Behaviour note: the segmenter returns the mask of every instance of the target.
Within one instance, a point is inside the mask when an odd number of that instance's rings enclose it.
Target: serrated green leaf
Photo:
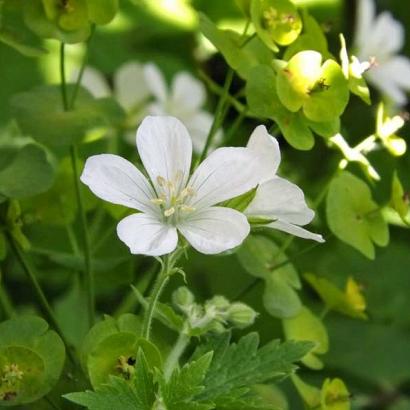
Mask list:
[[[346,171],[344,171],[332,180],[328,191],[326,211],[329,227],[334,234],[341,240],[349,244],[371,259],[375,257],[375,252],[373,242],[381,246],[387,246],[389,239],[388,225],[384,220],[380,211],[377,205],[372,199],[370,190],[366,183],[350,173]]]
[[[162,400],[168,410],[206,410],[215,408],[211,403],[195,401],[195,396],[201,393],[204,389],[203,383],[212,359],[212,351],[199,358],[184,365],[181,370],[176,369],[172,374],[169,381],[162,380],[160,384],[161,386],[161,394]]]
[[[221,405],[233,396],[238,400],[242,397],[247,395],[251,384],[263,383],[275,379],[282,379],[290,375],[296,368],[294,363],[302,358],[314,346],[308,342],[296,342],[292,341],[281,343],[277,340],[270,342],[259,349],[259,336],[255,333],[251,333],[241,338],[237,343],[230,344],[230,334],[225,334],[212,341],[208,346],[202,347],[202,350],[214,350],[214,356],[204,382],[205,389],[196,397],[203,400],[212,400]]]
[[[390,202],[391,206],[398,214],[404,223],[409,224],[408,215],[410,209],[409,206],[410,201],[409,196],[406,192],[405,194],[403,187],[399,178],[398,177],[397,172],[395,172],[392,179],[391,196]]]
[[[150,373],[144,354],[139,350],[136,360],[136,373],[132,380],[128,382],[121,378],[112,376],[110,378],[108,384],[103,385],[95,391],[90,391],[66,394],[63,397],[75,403],[86,407],[91,410],[110,410],[114,409],[129,410],[151,410],[156,399],[155,394],[155,389],[152,371]]]

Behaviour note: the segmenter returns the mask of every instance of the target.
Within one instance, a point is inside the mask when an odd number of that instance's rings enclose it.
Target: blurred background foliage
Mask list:
[[[351,275],[362,285],[367,302],[368,321],[359,321],[330,311],[323,320],[329,332],[330,349],[323,359],[326,368],[319,372],[302,369],[301,375],[305,381],[320,384],[325,377],[336,376],[343,378],[353,396],[353,409],[410,410],[410,238],[408,230],[390,226],[391,242],[386,248],[378,248],[375,260],[371,261],[330,235],[325,243],[294,258],[293,262],[300,275],[310,272],[327,278],[342,288]],[[89,65],[99,68],[111,82],[113,73],[122,63],[134,60],[141,62],[155,62],[169,80],[179,70],[188,70],[197,76],[200,68],[219,84],[223,83],[227,67],[223,59],[199,33],[197,12],[201,11],[222,27],[242,31],[245,20],[233,0],[121,0],[120,11],[112,23],[97,30],[90,46]],[[78,286],[70,280],[83,261],[80,257],[72,256],[64,227],[27,222],[25,232],[32,245],[31,252],[36,263],[40,279],[48,295],[53,295],[53,302],[62,325],[74,344],[78,344],[87,329],[79,298]],[[97,212],[91,221],[91,237],[96,249],[94,264],[99,311],[114,314],[137,309],[134,297],[129,295],[129,283],[134,283],[142,290],[149,285],[156,263],[145,257],[128,258],[128,251],[118,240],[114,232],[115,220],[106,212]],[[243,293],[254,280],[244,269],[235,256],[206,257],[192,251],[186,264],[187,280],[197,297],[204,300],[215,294],[223,294],[232,300],[242,295],[242,300],[254,306],[261,313],[253,328],[261,334],[263,342],[282,335],[282,323],[265,312],[262,302],[263,286],[259,282]],[[24,57],[12,48],[0,43],[0,129],[6,126],[11,118],[9,102],[13,95],[41,84],[58,82],[58,42],[51,40],[42,45],[49,52],[37,58]],[[313,150],[305,152],[297,151],[280,138],[283,160],[280,173],[300,185],[310,200],[316,197],[339,160],[338,154],[327,149],[319,138]],[[339,49],[338,34],[342,31],[351,45],[355,12],[355,0],[297,0],[298,5],[306,6],[326,30],[332,53],[337,54]],[[410,156],[389,157],[377,151],[369,155],[383,177],[374,187],[373,194],[379,203],[387,202],[390,194],[390,181],[393,170],[397,168],[404,187],[410,187]],[[375,106],[367,107],[354,96],[342,118],[343,134],[352,145],[373,132],[375,120]],[[19,266],[11,261],[1,269],[13,303],[28,311],[32,309],[32,291],[26,285]],[[381,9],[387,9],[407,27],[410,23],[410,8],[406,0],[379,0],[376,5]],[[323,308],[316,293],[304,281],[301,298],[318,314]],[[67,46],[69,71],[79,66],[84,52],[84,45]],[[232,144],[242,145],[257,122],[248,119],[238,131]],[[303,409],[303,405],[290,382],[284,382],[291,410]],[[100,140],[83,146],[83,155],[106,151],[105,141]],[[314,229],[328,237],[323,206],[318,211]],[[288,249],[288,255],[296,255],[308,246],[302,239],[294,239]],[[134,148],[121,141],[119,151],[130,159],[135,156]],[[43,201],[44,214],[36,217],[46,220],[54,205],[46,197]],[[405,55],[410,55],[410,30],[406,31]],[[174,280],[165,298],[184,281]],[[215,107],[216,96],[209,93],[209,108]],[[280,242],[286,241],[286,236],[276,232],[273,237]],[[235,78],[234,90],[242,87],[241,79]],[[407,124],[400,134],[406,138],[410,130]],[[234,120],[235,112],[231,111],[226,122]],[[67,197],[69,202],[71,182],[67,182]],[[90,196],[90,208],[95,200]],[[171,336],[163,330],[165,339]]]

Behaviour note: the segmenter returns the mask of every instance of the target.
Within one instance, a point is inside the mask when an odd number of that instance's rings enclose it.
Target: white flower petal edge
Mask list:
[[[151,198],[155,195],[154,191],[146,178],[133,164],[119,156],[110,154],[100,154],[88,158],[85,164],[80,180],[86,184],[95,195],[109,202],[145,212],[157,212],[155,205],[151,202]]]
[[[189,113],[192,112],[194,113],[201,108],[205,101],[206,95],[205,88],[202,83],[195,78],[190,74],[186,72],[180,72],[174,77],[171,89],[171,94],[170,103],[183,112]]]
[[[103,74],[96,69],[88,66],[84,71],[81,80],[81,85],[86,89],[96,98],[102,98],[111,96],[112,94],[110,87]],[[71,76],[72,81],[76,82],[79,74],[79,70],[74,70]]]
[[[269,134],[265,126],[261,125],[256,127],[249,139],[247,147],[255,152],[258,156],[261,162],[260,166],[264,166],[264,178],[259,181],[261,183],[275,176],[279,166],[281,159],[280,149],[277,140]]]
[[[174,189],[178,191],[185,186],[189,177],[192,153],[192,141],[185,126],[176,118],[168,116],[157,117],[151,116],[147,116],[143,121],[137,131],[136,141],[138,151],[145,168],[148,173],[157,193],[162,192],[164,180],[175,185]]]
[[[313,233],[299,226],[292,224],[284,222],[284,221],[279,220],[266,225],[268,227],[282,231],[304,239],[308,239],[316,241],[320,243],[324,243],[325,241],[322,235]]]
[[[127,62],[120,66],[114,75],[114,85],[115,95],[118,101],[125,110],[128,111],[134,109],[145,101],[152,94],[145,80],[144,65],[136,62]]]
[[[250,217],[264,217],[275,221],[268,223],[264,226],[281,230],[306,239],[312,239],[320,242],[324,242],[323,237],[317,234],[311,233],[299,226],[311,222],[315,214],[306,204],[303,191],[294,184],[286,180],[275,175],[280,162],[280,155],[279,146],[276,140],[269,134],[264,126],[258,126],[252,134],[248,144],[248,148],[259,160],[259,166],[263,173],[263,178],[261,179],[255,196],[245,211],[245,214]]]
[[[150,256],[160,256],[174,251],[177,245],[178,239],[177,231],[175,227],[161,223],[158,219],[150,215],[144,214],[133,214],[121,220],[117,227],[117,233],[119,237],[129,248],[131,253],[136,254],[144,254]]]
[[[220,207],[212,207],[198,211],[187,218],[178,228],[184,236],[197,251],[206,254],[216,254],[239,246],[248,235],[250,231],[250,226],[245,216],[241,213],[232,209]]]
[[[149,63],[144,66],[144,75],[147,85],[152,93],[158,100],[162,102],[166,102],[167,98],[168,91],[167,90],[167,86],[164,78],[161,72],[155,64]]]
[[[264,176],[264,166],[260,167],[261,162],[257,156],[253,152],[246,148],[232,147],[224,147],[216,150],[209,155],[198,167],[193,174],[188,184],[196,194],[189,200],[189,205],[198,208],[205,208],[219,203],[247,192],[256,186],[261,178]]]

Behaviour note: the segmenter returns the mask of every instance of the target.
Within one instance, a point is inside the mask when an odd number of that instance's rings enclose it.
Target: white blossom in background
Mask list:
[[[405,37],[405,31],[403,25],[392,17],[391,12],[385,11],[376,16],[375,4],[373,0],[357,0],[357,14],[354,46],[355,44],[355,54],[361,62],[369,61],[368,69],[364,74],[365,78],[394,104],[400,106],[406,104],[407,100],[406,92],[410,90],[410,59],[402,55],[397,55],[404,45]]]
[[[120,221],[117,227],[117,235],[130,249],[131,253],[158,256],[170,253],[176,248],[178,241],[178,232],[198,251],[207,254],[216,254],[233,248],[241,244],[249,233],[250,229],[246,216],[236,210],[215,205],[247,192],[256,186],[265,174],[265,170],[261,164],[258,156],[250,149],[226,147],[217,149],[206,158],[190,176],[192,149],[192,141],[186,128],[177,118],[166,116],[150,116],[145,118],[137,130],[136,143],[141,160],[149,179],[131,163],[119,156],[108,154],[95,155],[87,159],[81,178],[82,182],[87,185],[95,195],[112,203],[126,206],[140,212],[126,217]]]
[[[318,234],[312,233],[301,227],[311,222],[314,217],[314,213],[306,204],[303,192],[298,186],[276,175],[281,159],[279,145],[276,139],[269,134],[265,126],[260,126],[256,127],[249,140],[247,146],[250,151],[254,153],[258,160],[259,167],[262,171],[263,176],[260,178],[258,187],[254,198],[246,209],[245,214],[249,217],[259,218],[262,217],[273,222],[268,222],[265,226],[271,228],[280,230],[302,238],[314,240],[320,242],[324,242],[323,237]]]
[[[154,63],[142,64],[135,62],[129,62],[122,65],[114,74],[114,87],[113,92],[103,74],[91,67],[86,67],[81,82],[82,86],[90,91],[95,98],[114,96],[128,115],[127,128],[135,129],[145,115],[168,115],[176,117],[185,124],[192,138],[193,148],[196,153],[201,153],[204,146],[213,121],[212,115],[202,108],[206,101],[206,91],[204,85],[197,79],[187,72],[180,72],[175,75],[169,88],[162,73]],[[134,144],[134,132],[127,132],[126,137],[127,141]],[[222,133],[220,130],[215,137],[215,144],[221,140]],[[76,79],[79,72],[75,72],[72,78]]]
[[[192,138],[194,152],[201,153],[205,145],[206,139],[213,123],[213,116],[203,108],[206,101],[206,90],[203,84],[197,79],[187,72],[178,72],[173,79],[170,87],[168,87],[162,74],[156,65],[152,64],[147,64],[144,69],[147,85],[154,97],[154,101],[148,106],[147,110],[150,115],[169,115],[174,116],[183,122],[187,128]],[[215,142],[220,141],[222,135],[220,130],[215,137]]]

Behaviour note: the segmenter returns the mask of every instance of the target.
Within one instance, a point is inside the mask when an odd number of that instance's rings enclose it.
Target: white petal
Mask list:
[[[192,153],[192,141],[185,126],[179,120],[174,117],[164,116],[148,116],[142,122],[137,131],[137,145],[138,151],[145,168],[158,192],[159,190],[158,177],[161,177],[176,184],[176,190],[185,186],[188,179],[190,170]]]
[[[86,67],[83,73],[81,81],[81,85],[86,89],[96,98],[102,98],[111,96],[111,91],[107,81],[102,73],[95,69],[91,67]],[[79,70],[74,70],[71,77],[72,81],[76,82],[79,74]]]
[[[309,239],[314,240],[321,243],[326,242],[321,235],[310,232],[303,228],[299,226],[279,220],[271,223],[266,226],[271,228],[280,230],[305,239]]]
[[[133,214],[121,220],[117,227],[117,233],[120,239],[129,247],[132,254],[142,254],[152,256],[160,256],[170,253],[176,248],[178,240],[177,232],[175,227],[162,223],[153,216],[145,214]]]
[[[183,235],[193,247],[198,251],[205,254],[217,254],[233,248],[240,245],[249,233],[250,229],[249,224],[245,216],[241,213],[233,209],[220,207],[211,207],[194,212],[184,220],[178,228]]]
[[[257,190],[255,197],[244,213],[248,215],[257,216],[264,216],[277,219],[281,221],[303,225],[308,223],[314,218],[314,213],[306,204],[303,192],[298,186],[282,178],[276,176],[272,179],[260,185]]]
[[[89,157],[86,162],[80,180],[87,185],[94,194],[103,199],[112,203],[122,205],[146,212],[157,212],[157,207],[149,201],[156,196],[150,184],[144,176],[133,164],[119,156],[108,154],[102,154]]]
[[[203,149],[208,135],[213,122],[213,118],[211,114],[205,111],[199,111],[191,115],[187,116],[184,118],[180,118],[186,126],[192,138],[194,152],[201,153]],[[214,139],[214,143],[217,144],[220,140],[222,136],[222,133],[218,132]]]
[[[144,66],[144,73],[145,79],[147,86],[153,95],[160,101],[165,102],[167,99],[167,93],[168,95],[167,86],[165,80],[162,74],[156,65],[151,63]]]
[[[130,110],[140,104],[150,96],[150,91],[145,80],[144,69],[143,65],[135,62],[130,62],[122,65],[114,74],[114,85],[116,97],[125,110]]]
[[[188,185],[197,193],[191,200],[189,205],[202,208],[208,207],[219,203],[228,199],[233,198],[247,192],[256,186],[263,176],[263,167],[261,167],[257,156],[250,150],[246,148],[223,147],[216,150],[209,155],[199,166],[195,171],[190,180]]]
[[[155,116],[164,116],[168,115],[168,113],[165,108],[165,104],[164,104],[160,102],[153,102],[148,105],[147,110],[148,115]]]
[[[377,60],[382,60],[388,56],[397,52],[404,46],[405,35],[404,28],[401,23],[394,19],[390,12],[382,12],[377,18],[371,28],[371,35],[367,40],[372,47],[368,49],[373,53]]]
[[[180,72],[174,78],[171,89],[171,99],[170,103],[175,106],[174,112],[175,111],[179,110],[183,112],[192,112],[197,110],[204,104],[206,96],[205,88],[202,83],[187,72]]]
[[[357,3],[356,19],[355,30],[355,44],[357,48],[362,49],[365,47],[367,42],[371,41],[372,29],[372,25],[374,24],[375,14],[375,5],[373,0],[358,0]],[[363,58],[359,52],[359,57]],[[369,58],[366,55],[365,59]]]
[[[265,126],[259,125],[252,133],[248,142],[247,147],[255,152],[260,158],[260,163],[265,169],[264,174],[265,174],[264,178],[260,181],[261,183],[274,177],[281,161],[281,156],[278,142],[274,137],[269,134]]]

